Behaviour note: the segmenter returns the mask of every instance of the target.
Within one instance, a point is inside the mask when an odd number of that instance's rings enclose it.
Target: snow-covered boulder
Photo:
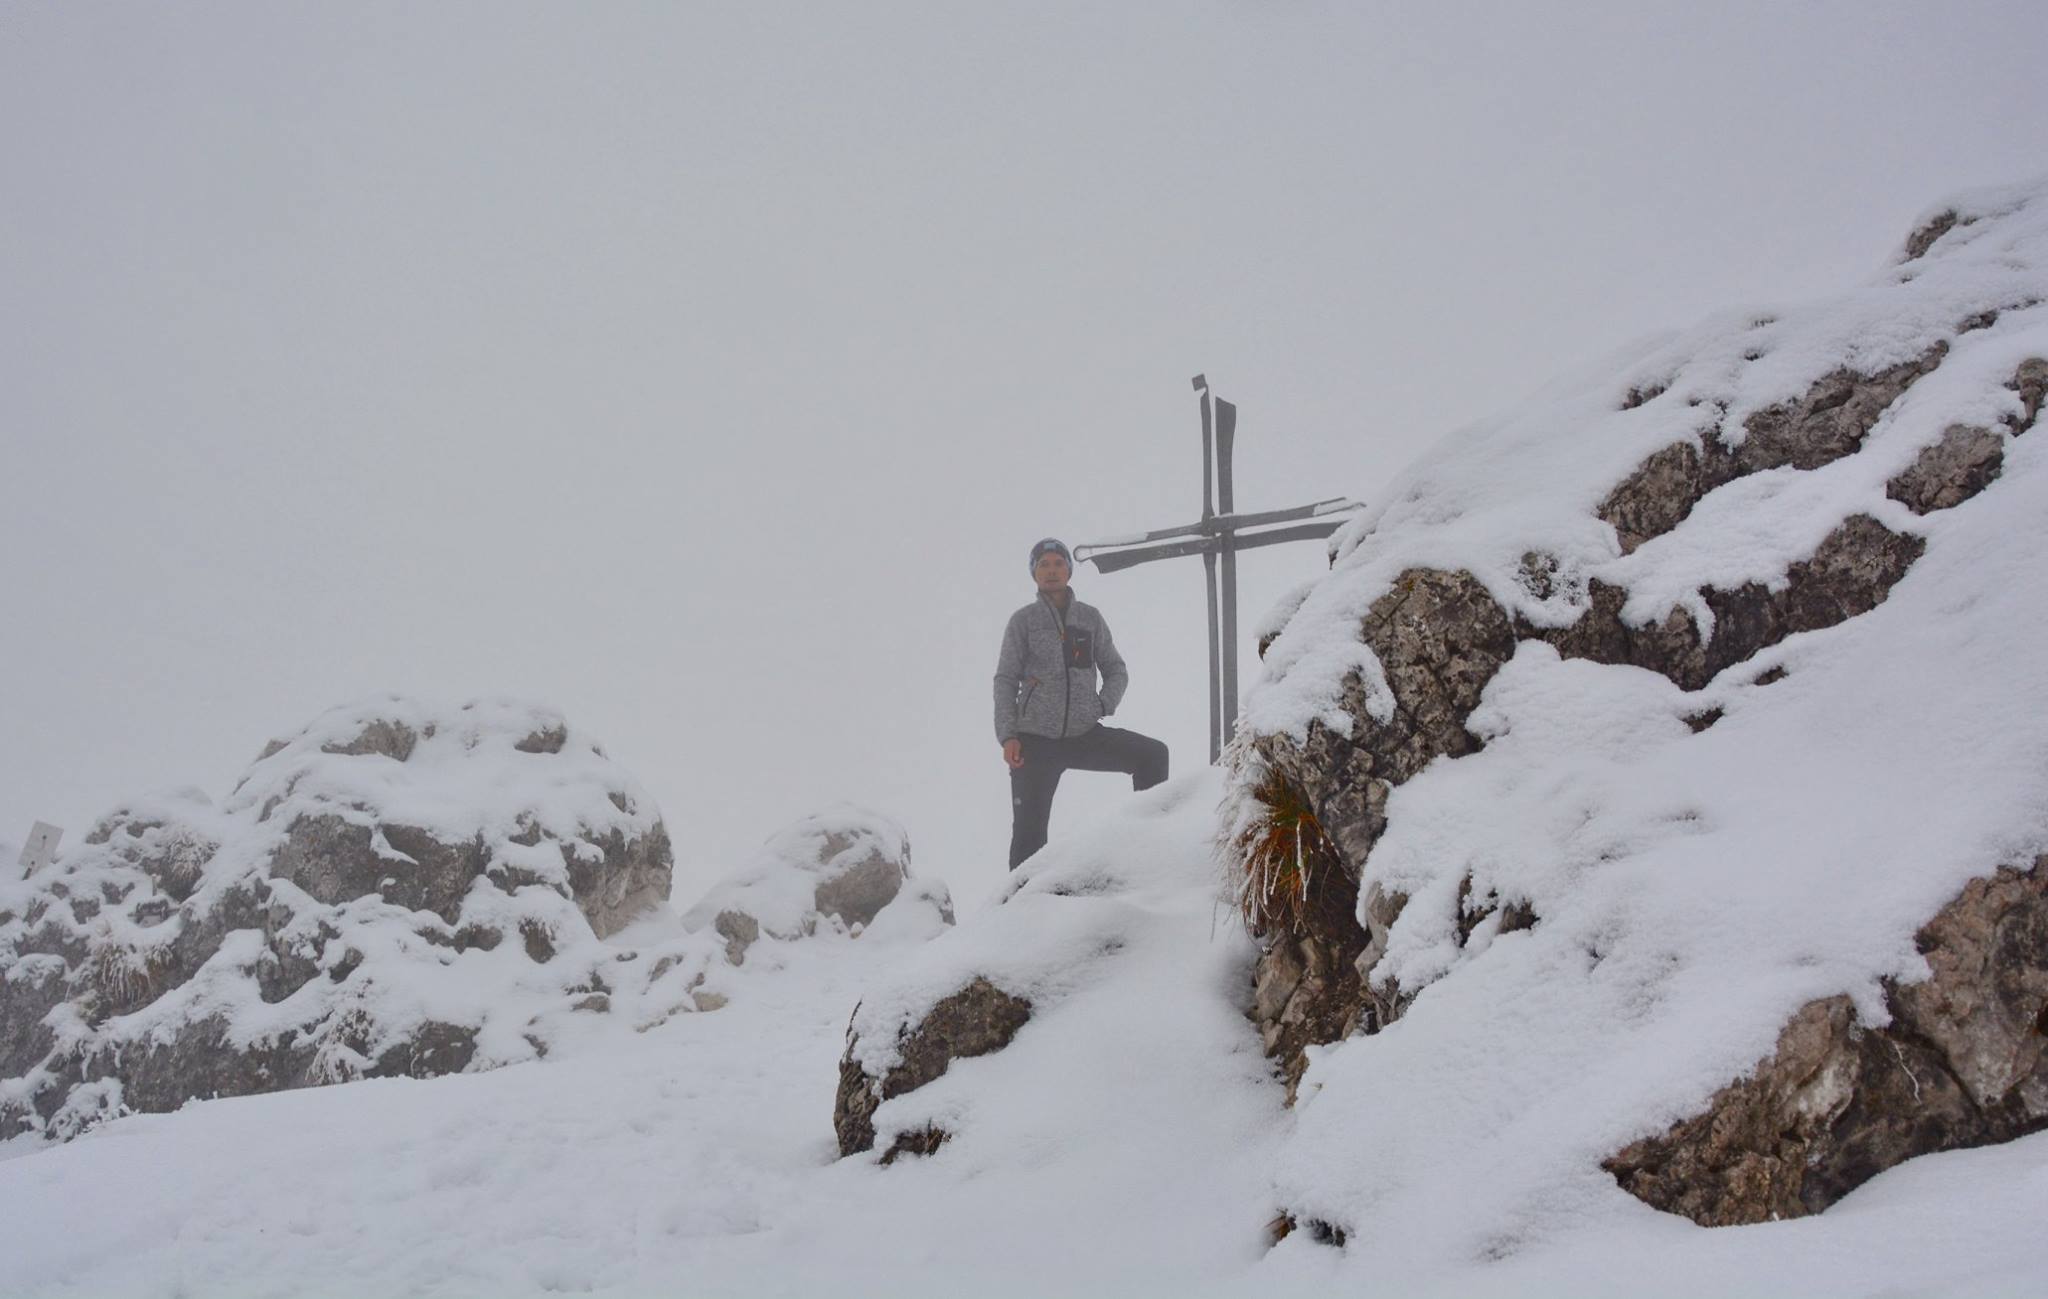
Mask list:
[[[187,1100],[394,1074],[421,1076],[497,1065],[544,1054],[574,1016],[614,1012],[641,1024],[686,1008],[713,949],[683,934],[665,907],[671,872],[670,842],[656,807],[635,781],[552,710],[496,699],[439,710],[409,699],[383,698],[330,711],[291,738],[271,743],[218,807],[195,789],[128,803],[109,814],[52,866],[0,891],[0,1116],[8,1136],[25,1129],[64,1138],[113,1113],[175,1109]],[[606,941],[644,915],[654,919],[631,949]]]
[[[754,858],[714,887],[684,915],[684,927],[694,932],[710,929],[723,939],[730,964],[743,964],[748,949],[762,937],[786,942],[825,934],[928,939],[955,922],[949,894],[943,882],[912,878],[908,837],[901,826],[885,816],[847,803],[800,819],[771,836]]]
[[[1620,1190],[1713,1224],[1817,1211],[1899,1159],[2048,1126],[2048,1069],[2038,1039],[2048,974],[2038,855],[2048,848],[2048,655],[2048,436],[2035,428],[2048,384],[2048,183],[1972,195],[1942,209],[1869,284],[1809,306],[1737,312],[1648,344],[1439,444],[1332,541],[1332,570],[1279,614],[1236,750],[1223,836],[1252,864],[1239,896],[1261,939],[1253,1013],[1298,1102],[1298,1124],[1276,1178],[1284,1213],[1323,1240],[1371,1240],[1376,1253],[1505,1258],[1564,1205],[1602,1206]]]
[[[2009,868],[1972,882],[1915,937],[1932,975],[1925,982],[1885,982],[1886,1023],[1865,1023],[1846,994],[1810,1001],[1783,1027],[1773,1053],[1746,1076],[1722,1089],[1700,1114],[1618,1151],[1604,1165],[1637,1197],[1710,1226],[1773,1221],[1823,1209],[1878,1171],[1930,1151],[2007,1141],[2048,1123],[2048,855],[2025,871]]]
[[[1274,1104],[1241,1004],[1252,945],[1233,926],[1217,927],[1217,886],[1223,870],[1207,834],[1218,789],[1217,773],[1206,769],[1133,797],[1122,813],[1089,834],[1053,842],[1012,875],[994,905],[908,955],[867,988],[848,1025],[832,1120],[842,1156],[880,1149],[879,1162],[940,1151],[983,1168],[1043,1160],[1049,1142],[1087,1148],[1103,1182],[1141,1182],[1156,1175],[1161,1158],[1155,1140],[1169,1145],[1191,1106],[1207,1109],[1202,1123],[1245,1124]]]

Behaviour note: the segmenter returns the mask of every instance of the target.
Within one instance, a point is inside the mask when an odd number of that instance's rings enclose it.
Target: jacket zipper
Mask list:
[[[1067,733],[1070,715],[1071,699],[1071,671],[1067,662],[1067,643],[1066,623],[1051,600],[1047,599],[1047,604],[1054,618],[1060,641],[1060,664],[1063,681],[1063,705],[1061,739],[1068,738]]]

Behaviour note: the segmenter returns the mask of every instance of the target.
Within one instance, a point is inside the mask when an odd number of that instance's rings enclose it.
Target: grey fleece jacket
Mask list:
[[[1005,630],[994,679],[994,725],[998,741],[1006,741],[1020,734],[1056,738],[1078,736],[1115,711],[1128,686],[1128,671],[1100,611],[1074,597],[1063,614],[1043,595],[1011,616]]]

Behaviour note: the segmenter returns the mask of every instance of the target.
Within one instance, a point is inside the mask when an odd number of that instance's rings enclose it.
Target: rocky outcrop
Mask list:
[[[1686,690],[1699,690],[1722,671],[1795,634],[1836,625],[1878,606],[1925,548],[1921,538],[1895,533],[1868,515],[1855,515],[1833,530],[1809,558],[1790,564],[1782,586],[1752,581],[1730,591],[1709,587],[1699,593],[1714,617],[1712,638],[1704,638],[1686,610],[1674,609],[1660,621],[1634,626],[1622,617],[1628,591],[1595,578],[1589,583],[1588,607],[1578,621],[1563,629],[1520,628],[1526,638],[1546,640],[1564,656],[1639,667],[1662,674]]]
[[[979,976],[958,991],[938,1001],[916,1026],[901,1033],[895,1044],[895,1062],[877,1075],[861,1064],[860,1042],[851,1030],[841,1065],[833,1121],[841,1156],[872,1150],[876,1140],[873,1116],[882,1103],[926,1085],[945,1074],[953,1060],[988,1054],[1007,1046],[1032,1015],[1031,1002],[1006,992]],[[942,1129],[929,1128],[900,1137],[885,1158],[890,1163],[901,1153],[933,1153],[948,1137]]]
[[[1917,514],[1926,514],[1953,507],[1975,496],[2001,473],[2005,439],[1992,430],[1963,424],[1951,425],[1939,442],[1924,449],[1909,468],[1892,479],[1887,487],[1887,497],[1905,504]]]
[[[719,883],[683,917],[686,929],[711,929],[724,939],[727,961],[739,966],[754,943],[764,937],[783,942],[797,941],[824,932],[861,936],[878,925],[915,929],[927,938],[954,921],[950,897],[943,883],[912,877],[909,840],[900,824],[878,813],[847,805],[802,818],[769,838],[754,859]]]
[[[1287,913],[1246,910],[1261,946],[1251,1014],[1293,1097],[1308,1046],[1377,1031],[1401,1016],[1414,994],[1378,967],[1409,899],[1374,882],[1368,860],[1385,831],[1391,793],[1434,760],[1460,758],[1482,746],[1465,725],[1487,684],[1523,640],[1546,641],[1563,656],[1654,671],[1692,693],[1790,637],[1841,625],[1880,606],[1923,554],[1927,542],[1870,507],[1848,513],[1807,555],[1788,555],[1781,571],[1726,588],[1707,585],[1651,620],[1625,616],[1630,596],[1627,560],[1567,567],[1542,549],[1523,554],[1519,571],[1507,576],[1525,599],[1497,600],[1475,572],[1410,568],[1391,581],[1356,628],[1384,675],[1384,690],[1355,669],[1336,688],[1335,708],[1350,722],[1348,734],[1322,718],[1276,733],[1251,735],[1237,757],[1225,819],[1236,847],[1258,842],[1242,803],[1264,797],[1277,824],[1296,800],[1311,811],[1336,867],[1304,878]],[[1807,473],[1861,454],[1884,416],[1958,347],[1955,339],[1998,323],[1994,305],[1887,365],[1835,365],[1789,396],[1754,404],[1735,426],[1728,422],[1738,398],[1668,376],[1629,385],[1617,419],[1663,419],[1697,410],[1696,434],[1656,448],[1600,497],[1594,510],[1623,558],[1679,528],[1707,496],[1738,480],[1767,471]],[[1888,496],[1918,515],[1961,507],[1997,481],[2008,441],[2032,426],[2048,393],[2048,360],[2028,359],[2006,384],[2013,404],[2002,429],[1953,424],[1889,481]],[[1496,912],[1495,934],[1541,923],[1527,901],[1470,896],[1469,878],[1451,919],[1461,941]],[[1915,234],[1908,258],[1920,257],[1961,219],[1952,214]],[[1693,732],[1706,731],[1723,713],[1711,699],[1683,714]],[[1262,653],[1305,597],[1295,592],[1261,638]],[[1381,545],[1377,522],[1350,544]],[[1744,361],[1760,360],[1766,348],[1751,343]]]
[[[1255,970],[1254,1018],[1269,1054],[1276,1058],[1291,1095],[1305,1065],[1307,1047],[1383,1026],[1382,1010],[1362,977],[1368,937],[1355,920],[1360,870],[1386,825],[1386,803],[1390,792],[1439,757],[1472,753],[1480,743],[1464,726],[1489,680],[1514,651],[1515,635],[1506,613],[1470,574],[1417,569],[1402,575],[1366,616],[1360,634],[1381,662],[1391,701],[1373,699],[1363,676],[1354,671],[1345,681],[1341,707],[1354,720],[1351,736],[1341,736],[1321,721],[1310,724],[1305,744],[1283,736],[1260,736],[1238,759],[1234,778],[1242,791],[1276,780],[1310,810],[1337,851],[1334,866],[1311,877],[1302,921],[1282,927],[1255,911],[1247,917],[1265,945]]]
[[[2048,856],[2025,871],[2008,868],[1972,883],[1919,933],[1917,941],[1932,976],[1923,982],[1887,984],[1888,1024],[1863,1025],[1845,996],[1809,1002],[1785,1025],[1774,1052],[1746,1077],[1720,1091],[1699,1115],[1624,1148],[1603,1163],[1623,1188],[1648,1203],[1708,1226],[1755,1223],[1819,1212],[1871,1177],[1916,1155],[1994,1143],[2048,1127]]]
[[[1799,397],[1757,411],[1744,421],[1743,435],[1731,448],[1713,428],[1698,443],[1679,441],[1654,453],[1608,494],[1596,513],[1614,528],[1624,553],[1674,529],[1710,491],[1740,477],[1771,468],[1815,469],[1855,452],[1881,416],[1909,386],[1938,366],[1949,348],[1942,342],[1916,358],[1867,374],[1841,367],[1824,375]]]
[[[495,700],[438,712],[408,699],[385,699],[328,713],[292,738],[271,743],[218,808],[196,791],[133,803],[103,817],[76,851],[0,896],[0,1130],[65,1138],[119,1112],[171,1110],[191,1099],[284,1089],[363,1077],[442,1074],[544,1054],[554,1018],[580,1008],[608,1010],[628,983],[636,1015],[646,999],[681,1006],[702,978],[702,959],[678,932],[643,949],[613,951],[600,942],[666,902],[672,864],[667,831],[633,782],[549,710]],[[485,1028],[497,1025],[499,1047],[484,1051]]]

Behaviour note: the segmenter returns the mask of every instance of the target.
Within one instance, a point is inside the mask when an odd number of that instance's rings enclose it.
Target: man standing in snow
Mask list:
[[[1073,561],[1066,545],[1048,537],[1032,547],[1029,563],[1038,598],[1009,617],[994,678],[994,725],[1011,781],[1013,824],[1009,863],[1012,870],[1046,843],[1051,804],[1062,774],[1069,769],[1124,772],[1132,777],[1134,791],[1148,789],[1167,779],[1169,749],[1157,739],[1100,724],[1118,705],[1129,683],[1126,666],[1098,609],[1076,600],[1069,586]]]

